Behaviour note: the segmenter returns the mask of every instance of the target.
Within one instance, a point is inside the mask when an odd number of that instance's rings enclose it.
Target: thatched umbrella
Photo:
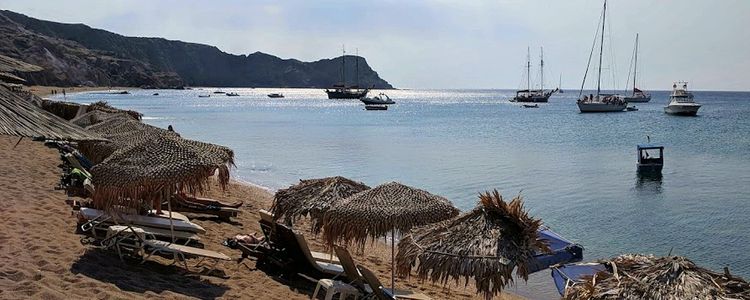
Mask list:
[[[126,117],[126,114],[119,113],[114,116],[104,119],[99,122],[85,128],[91,132],[98,133],[109,140],[106,142],[85,142],[79,144],[79,150],[94,163],[100,163],[117,150],[122,149],[143,143],[151,143],[155,140],[163,138],[180,138],[177,133],[152,126],[136,120],[131,117]]]
[[[724,273],[717,273],[697,266],[687,258],[677,256],[657,257],[649,255],[631,254],[626,254],[607,261],[601,261],[607,270],[598,272],[592,276],[583,276],[582,282],[568,287],[565,291],[564,299],[736,299],[750,299],[750,284],[741,278],[730,274],[726,267]]]
[[[96,189],[92,198],[97,205],[106,208],[115,205],[121,205],[132,206],[137,204],[139,199],[162,200],[171,195],[177,187],[190,193],[202,192],[207,186],[209,178],[218,170],[219,183],[223,187],[227,185],[229,180],[229,168],[233,163],[233,151],[227,147],[169,136],[162,136],[143,143],[136,143],[116,151],[105,160],[92,168],[91,172]]]
[[[126,119],[133,118],[126,113],[113,113],[107,112],[100,110],[92,110],[70,120],[70,122],[81,127],[85,128],[96,124],[104,121],[110,118],[122,118]]]
[[[96,133],[89,132],[62,119],[34,105],[29,101],[22,98],[9,90],[3,86],[0,86],[0,134],[13,135],[23,137],[62,140],[91,141],[103,141],[106,140]]]
[[[0,55],[0,72],[17,72],[26,73],[42,71],[44,68],[38,66],[21,61],[4,55]]]
[[[390,231],[392,238],[392,263],[396,232],[405,233],[414,227],[442,221],[458,215],[459,211],[446,199],[423,190],[411,187],[395,182],[391,182],[360,193],[355,194],[335,204],[324,216],[323,226],[325,238],[331,245],[337,242],[349,243],[353,242],[363,248],[368,240],[373,241],[378,238],[385,237]],[[392,265],[392,289],[395,281],[395,270]]]
[[[417,277],[428,278],[432,281],[447,284],[450,279],[457,281],[461,278],[465,278],[466,284],[473,276],[477,289],[489,299],[501,292],[504,286],[513,281],[513,268],[517,269],[516,274],[526,280],[528,279],[528,264],[533,258],[536,251],[549,251],[549,247],[544,240],[539,237],[538,232],[542,222],[529,216],[523,208],[522,198],[517,196],[507,204],[496,189],[493,193],[487,192],[480,195],[480,204],[471,211],[447,221],[416,229],[401,239],[396,260],[399,274],[408,275],[417,262]]]
[[[314,233],[318,233],[321,228],[324,213],[335,203],[357,193],[370,189],[371,188],[363,183],[339,176],[325,178],[302,180],[297,184],[285,189],[278,190],[275,194],[273,204],[271,208],[275,220],[284,219],[285,222],[290,224],[296,222],[299,218],[308,216],[312,219],[312,224],[311,228]]]

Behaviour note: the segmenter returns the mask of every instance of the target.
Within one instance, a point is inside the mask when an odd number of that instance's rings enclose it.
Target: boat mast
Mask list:
[[[635,95],[636,84],[637,66],[638,49],[639,43],[639,35],[637,32],[636,36],[635,49],[634,63],[633,90],[633,95]]]
[[[346,88],[346,84],[345,69],[345,45],[342,44],[342,78],[343,88]]]
[[[600,47],[599,63],[598,70],[597,94],[597,99],[599,99],[601,88],[601,75],[602,63],[603,47],[605,31],[606,17],[606,4],[607,4],[606,0],[604,0],[603,12],[602,21],[602,29]]]
[[[530,91],[530,65],[531,67],[530,60],[530,47],[527,47],[527,91],[531,92]]]
[[[543,47],[539,47],[541,48],[540,61],[540,89],[543,94],[544,92],[544,85],[543,87],[544,82],[543,78],[544,74],[544,68],[543,70],[544,65],[543,54]]]

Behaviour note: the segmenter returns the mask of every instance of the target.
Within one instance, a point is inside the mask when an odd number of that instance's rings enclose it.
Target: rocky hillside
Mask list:
[[[31,83],[50,85],[92,85],[173,87],[185,85],[196,86],[261,87],[328,87],[341,81],[341,57],[310,62],[282,58],[258,52],[247,55],[235,55],[226,53],[213,46],[156,38],[128,37],[80,24],[66,24],[40,20],[10,11],[0,11],[0,54],[41,66],[46,69],[28,78]],[[347,83],[355,82],[355,62],[359,59],[359,73],[360,85],[382,88],[393,88],[390,84],[378,76],[362,57],[346,56]]]

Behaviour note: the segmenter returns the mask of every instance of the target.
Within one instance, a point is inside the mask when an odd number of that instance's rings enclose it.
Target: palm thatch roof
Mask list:
[[[43,68],[38,66],[21,61],[4,55],[0,55],[0,72],[6,72],[10,73],[17,72],[25,72],[23,73],[43,71]]]
[[[77,117],[70,120],[70,122],[81,127],[85,128],[92,125],[102,122],[112,117],[128,119],[132,119],[132,116],[128,114],[123,112],[113,113],[107,112],[100,110],[95,109],[87,112]]]
[[[363,248],[368,240],[384,237],[393,230],[403,234],[412,228],[445,220],[458,215],[459,211],[446,199],[423,190],[411,187],[395,182],[391,182],[353,195],[333,205],[324,216],[323,226],[326,239],[329,244],[354,242]]]
[[[0,82],[5,82],[12,83],[21,84],[26,82],[26,80],[11,73],[5,72],[0,72]]]
[[[302,180],[297,184],[285,189],[281,189],[276,192],[274,197],[274,201],[271,209],[274,215],[275,220],[284,219],[285,222],[290,224],[296,222],[300,218],[308,216],[312,219],[312,224],[311,228],[314,233],[319,233],[322,226],[323,215],[335,203],[357,193],[370,189],[371,188],[363,183],[339,176],[325,178]]]
[[[142,113],[135,111],[116,108],[110,105],[105,101],[98,101],[87,106],[87,113],[92,111],[97,110],[109,113],[125,113],[129,115],[133,118],[137,120],[141,120],[143,115]]]
[[[397,270],[400,275],[408,275],[416,264],[418,278],[428,278],[432,281],[447,284],[451,279],[457,282],[463,277],[468,285],[469,278],[473,278],[477,289],[488,299],[500,293],[506,285],[513,282],[513,268],[517,269],[516,274],[525,280],[529,279],[527,263],[533,259],[536,250],[547,252],[549,248],[546,242],[538,234],[538,230],[542,224],[541,220],[530,217],[523,208],[523,202],[520,195],[512,199],[508,204],[496,189],[493,193],[487,192],[480,195],[480,204],[471,211],[450,220],[416,229],[401,239],[398,245]]]
[[[95,164],[103,161],[117,150],[144,143],[150,143],[163,137],[180,138],[177,133],[152,126],[125,116],[121,113],[116,115],[102,120],[98,123],[85,127],[89,131],[100,134],[110,141],[104,142],[98,142],[94,141],[90,142],[79,143],[79,151]]]
[[[156,200],[168,197],[177,190],[193,194],[203,191],[209,185],[209,178],[215,174],[218,169],[219,182],[223,189],[229,182],[229,168],[233,163],[233,151],[229,148],[212,144],[180,138],[175,136],[163,135],[154,137],[146,142],[133,144],[117,150],[105,160],[91,169],[93,183],[96,187],[95,192],[92,197],[96,206],[105,209],[115,205],[136,206],[140,200]]]
[[[63,140],[94,141],[102,141],[105,139],[95,133],[87,131],[64,120],[36,106],[31,102],[22,98],[9,90],[5,86],[0,86],[0,134],[12,135],[24,137]]]
[[[608,270],[583,278],[583,282],[566,288],[564,299],[715,299],[750,299],[750,284],[741,278],[730,274],[726,268],[724,273],[717,273],[697,266],[687,258],[678,256],[656,257],[650,255],[626,254],[607,261],[600,261],[606,266]]]

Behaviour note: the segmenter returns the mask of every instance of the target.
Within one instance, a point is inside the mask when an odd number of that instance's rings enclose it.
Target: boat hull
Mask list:
[[[588,102],[586,103],[582,102],[578,102],[577,104],[581,113],[590,113],[613,112],[624,112],[627,106],[627,103],[619,104],[610,103],[592,102]]]
[[[653,164],[637,164],[637,171],[641,174],[650,174],[661,173],[663,168],[663,164],[655,164],[651,163]]]
[[[381,101],[372,99],[364,98],[363,98],[359,100],[361,101],[366,105],[382,105],[395,104],[395,102],[391,100],[389,101]]]
[[[328,94],[328,99],[358,99],[362,98],[366,96],[368,92],[368,90],[361,90],[357,91],[347,90],[326,90],[327,96]]]
[[[513,102],[527,103],[547,103],[551,95],[546,95],[542,96],[522,97],[515,97],[513,98]]]
[[[651,98],[651,96],[646,96],[648,97],[623,97],[622,100],[630,103],[643,103],[650,102]]]
[[[664,109],[665,113],[675,115],[689,116],[693,116],[697,115],[697,113],[701,106],[699,105],[671,105],[664,107]]]
[[[367,110],[387,110],[388,108],[388,106],[384,105],[366,105],[365,108]]]

